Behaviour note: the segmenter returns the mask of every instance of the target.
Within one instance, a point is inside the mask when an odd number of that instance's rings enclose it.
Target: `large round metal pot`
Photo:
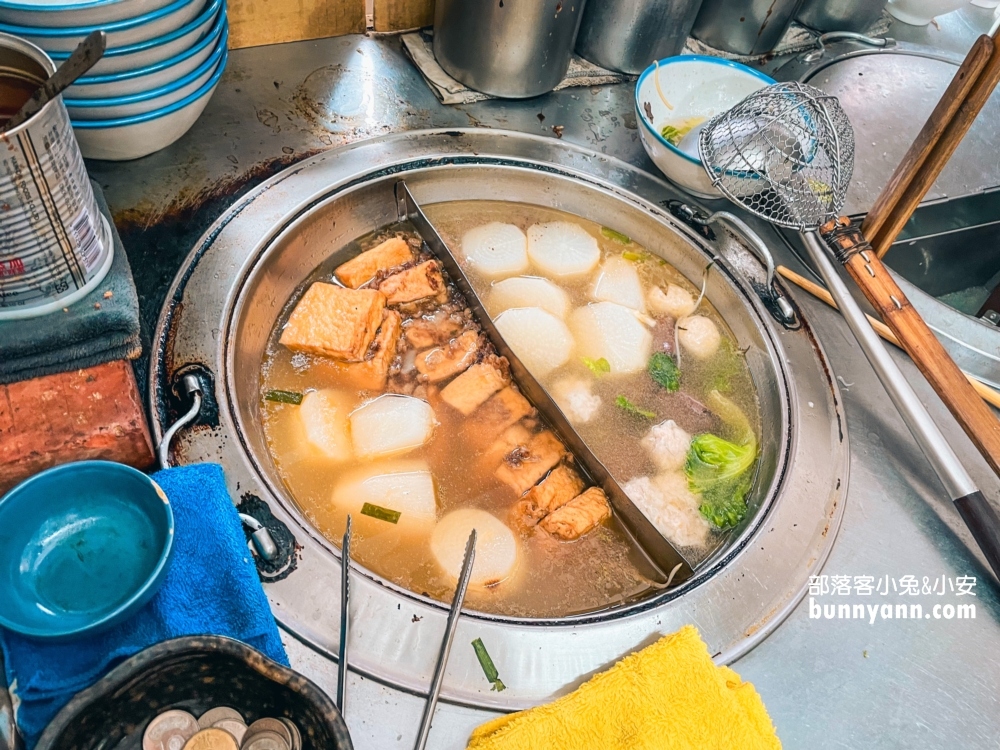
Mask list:
[[[561,209],[621,229],[694,280],[714,258],[707,294],[743,347],[749,347],[748,361],[764,414],[761,468],[750,500],[753,511],[724,547],[698,567],[693,577],[681,586],[603,610],[564,618],[523,619],[466,611],[459,622],[456,644],[483,638],[509,689],[492,693],[471,647],[453,650],[442,694],[452,701],[509,709],[530,706],[572,689],[578,682],[656,636],[694,622],[720,661],[733,661],[773,630],[798,602],[829,551],[843,512],[849,456],[842,414],[825,359],[805,322],[789,330],[772,318],[743,274],[757,261],[729,234],[711,243],[675,219],[663,206],[682,196],[664,182],[616,160],[556,140],[495,131],[424,131],[391,136],[316,156],[276,176],[246,196],[208,231],[177,277],[160,320],[151,378],[155,430],[159,435],[170,418],[171,383],[194,366],[213,371],[219,420],[180,435],[177,461],[221,460],[235,496],[259,496],[294,533],[300,548],[294,572],[265,586],[278,621],[320,652],[335,654],[339,632],[339,550],[309,524],[280,480],[266,448],[258,414],[261,356],[274,322],[297,285],[346,243],[398,218],[392,186],[401,176],[424,207],[453,200],[505,200]],[[398,687],[423,693],[429,683],[447,610],[441,603],[398,587],[357,565],[352,589],[351,667]]]

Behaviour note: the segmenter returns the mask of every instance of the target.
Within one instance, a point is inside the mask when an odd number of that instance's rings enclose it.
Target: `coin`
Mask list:
[[[209,709],[199,717],[198,724],[201,729],[212,727],[218,722],[222,720],[236,720],[245,725],[244,717],[238,711],[229,707],[222,706]]]
[[[199,731],[191,737],[183,747],[183,750],[239,750],[239,744],[233,736],[228,732],[222,729],[210,727]]]
[[[291,750],[289,745],[278,733],[267,730],[263,730],[251,735],[248,733],[247,737],[242,745],[242,750]]]
[[[147,727],[143,734],[142,745],[143,750],[182,750],[185,744],[198,730],[197,720],[188,712],[180,710],[169,710],[155,717]]]
[[[277,719],[271,718],[263,718],[254,722],[248,727],[247,732],[244,738],[244,744],[251,740],[252,736],[260,732],[267,731],[272,732],[278,735],[290,749],[292,745],[292,736],[287,726]]]
[[[279,720],[288,727],[291,737],[291,750],[302,750],[302,741],[301,734],[296,724],[289,719],[282,716]]]
[[[241,721],[234,719],[221,719],[213,724],[212,727],[223,729],[231,734],[241,744],[247,732],[247,726]]]

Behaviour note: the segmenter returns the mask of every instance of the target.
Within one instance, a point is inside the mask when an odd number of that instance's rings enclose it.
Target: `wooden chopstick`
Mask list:
[[[922,163],[912,168],[912,175],[903,189],[890,180],[897,192],[893,201],[890,195],[882,203],[879,214],[872,219],[873,226],[877,221],[881,228],[876,230],[874,236],[864,233],[880,258],[886,253],[940,174],[985,105],[1000,80],[1000,41],[995,34],[992,39],[986,36],[981,37],[967,56],[967,61],[974,57],[978,60],[985,48],[990,48],[989,57],[981,71],[967,91],[951,119],[936,138],[928,136],[929,149]],[[965,88],[965,84],[956,84],[954,78],[945,95],[955,89]],[[969,72],[975,63],[970,62]],[[924,128],[932,124],[930,119]]]
[[[835,309],[838,309],[836,302],[826,288],[820,285],[782,265],[778,265],[776,270],[782,277],[793,283]],[[1000,408],[1000,393],[968,373],[963,373],[979,396],[996,408]],[[882,322],[869,315],[867,317],[874,330],[884,339],[898,347],[902,348],[894,333]]]

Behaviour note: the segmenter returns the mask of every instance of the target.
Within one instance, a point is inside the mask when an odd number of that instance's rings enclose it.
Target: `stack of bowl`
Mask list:
[[[163,148],[180,138],[195,123],[210,99],[226,66],[228,30],[224,0],[0,0],[0,31],[15,34],[41,47],[59,66],[86,35],[98,28],[107,33],[107,49],[104,56],[92,69],[65,92],[64,98],[83,156],[93,159],[124,160],[139,158]]]

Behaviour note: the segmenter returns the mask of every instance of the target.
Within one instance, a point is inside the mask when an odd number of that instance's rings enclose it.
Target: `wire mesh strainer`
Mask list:
[[[713,118],[701,131],[699,145],[702,161],[714,185],[733,201],[769,222],[802,231],[813,231],[837,214],[844,202],[853,171],[854,153],[853,129],[837,98],[813,87],[795,81],[768,86],[751,95],[731,109]]]

